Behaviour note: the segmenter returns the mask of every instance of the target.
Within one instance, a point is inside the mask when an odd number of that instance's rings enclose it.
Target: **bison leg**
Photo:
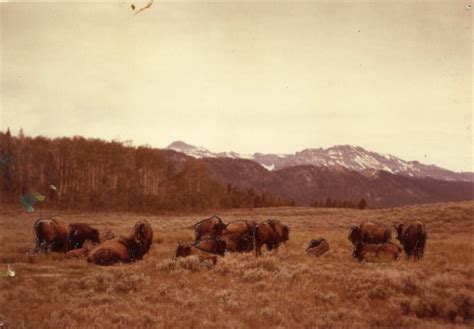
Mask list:
[[[261,255],[261,250],[262,244],[258,242],[256,242],[255,245],[255,256],[257,257]]]
[[[34,250],[34,254],[36,254],[40,252],[41,250],[41,243],[39,239],[37,238],[36,237],[36,242]]]

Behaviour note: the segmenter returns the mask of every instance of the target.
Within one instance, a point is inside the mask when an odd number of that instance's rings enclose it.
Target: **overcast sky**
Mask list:
[[[407,160],[417,160],[458,171],[472,171],[472,11],[465,6],[470,2],[453,0],[437,2],[390,2],[378,0],[373,2],[237,3],[172,3],[155,2],[152,7],[133,17],[130,3],[1,3],[1,90],[0,129],[10,128],[15,135],[22,126],[26,135],[65,136],[79,135],[107,139],[133,140],[134,144],[164,147],[176,139],[217,151],[294,153],[305,148],[327,147],[338,144],[359,145],[369,150],[392,154]]]

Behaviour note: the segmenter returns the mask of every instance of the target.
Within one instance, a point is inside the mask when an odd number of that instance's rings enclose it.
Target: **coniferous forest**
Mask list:
[[[36,207],[47,208],[149,212],[164,210],[195,210],[219,208],[261,207],[289,205],[289,202],[249,189],[243,189],[232,185],[219,182],[211,178],[207,169],[198,160],[168,151],[143,146],[135,147],[128,142],[109,142],[97,139],[87,139],[82,137],[64,138],[27,137],[21,132],[15,137],[8,130],[0,133],[0,153],[1,167],[0,184],[1,188],[0,203],[18,204],[20,208],[25,197],[37,193],[46,197],[43,201],[36,203]]]

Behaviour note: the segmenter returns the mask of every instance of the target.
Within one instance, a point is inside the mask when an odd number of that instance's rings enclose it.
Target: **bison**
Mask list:
[[[397,245],[393,243],[377,244],[365,244],[360,242],[356,244],[353,253],[353,257],[357,258],[360,261],[376,262],[379,261],[387,261],[398,260],[400,256],[402,249]]]
[[[407,259],[409,259],[413,256],[417,260],[422,258],[423,256],[425,246],[427,237],[426,229],[424,223],[419,221],[415,221],[406,225],[402,224],[395,226],[397,233],[397,238],[402,245]]]
[[[253,230],[256,225],[256,222],[251,220],[237,220],[226,225],[226,228],[222,231],[221,237],[226,243],[226,250],[233,252],[248,252],[252,251],[254,247],[253,240]]]
[[[145,220],[141,220],[136,223],[133,229],[133,233],[127,237],[122,237],[122,236],[110,239],[103,242],[93,249],[88,256],[87,261],[100,265],[111,265],[117,262],[125,262],[123,263],[133,262],[142,258],[149,250],[151,246],[153,237],[153,231],[151,225]]]
[[[309,245],[306,250],[307,253],[314,256],[318,257],[326,253],[329,249],[329,245],[327,241],[323,238],[317,238],[319,239],[314,240],[316,239],[311,240]]]
[[[203,235],[208,235],[219,236],[226,227],[225,223],[216,215],[211,217],[200,221],[194,225],[195,231],[195,241],[199,241]]]
[[[277,220],[270,219],[266,221],[256,225],[253,230],[253,237],[255,249],[255,254],[257,258],[261,253],[261,246],[266,245],[269,251],[273,249],[278,250],[279,244],[284,243],[289,240],[289,230],[288,226],[282,224]]]
[[[36,221],[34,225],[34,229],[36,244],[34,251],[35,254],[41,251],[42,248],[46,254],[47,254],[50,249],[57,252],[67,252],[70,248],[69,244],[70,230],[69,224],[63,219],[56,216],[48,218],[41,218]]]
[[[178,244],[174,258],[193,256],[197,256],[200,262],[207,261],[205,260],[210,260],[215,265],[217,262],[217,256],[212,253],[205,251],[194,245],[184,245]]]
[[[387,243],[391,238],[391,231],[387,228],[385,226],[368,222],[364,222],[359,226],[355,226],[351,228],[348,238],[354,246],[359,243],[368,244],[380,244]]]
[[[224,255],[226,248],[226,242],[223,240],[217,237],[215,237],[211,235],[204,235],[200,241],[195,242],[195,246],[204,251],[205,251],[222,256]]]
[[[69,242],[68,240],[70,249],[78,249],[83,247],[85,240],[89,240],[95,243],[100,243],[99,235],[99,231],[87,224],[83,223],[72,223],[68,226],[70,227]]]

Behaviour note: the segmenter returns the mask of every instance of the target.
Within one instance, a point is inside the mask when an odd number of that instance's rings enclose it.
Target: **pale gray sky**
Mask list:
[[[1,3],[1,91],[0,130],[9,127],[16,134],[21,126],[27,135],[64,136],[78,135],[108,139],[133,140],[135,145],[147,144],[162,148],[176,139],[217,151],[292,153],[305,148],[350,144],[412,160],[435,164],[453,170],[472,170],[472,10],[465,8],[469,1],[405,2],[376,0],[360,2],[348,1],[286,3],[282,2],[187,3],[155,2],[151,8],[136,16],[131,15],[130,2],[114,3]]]

